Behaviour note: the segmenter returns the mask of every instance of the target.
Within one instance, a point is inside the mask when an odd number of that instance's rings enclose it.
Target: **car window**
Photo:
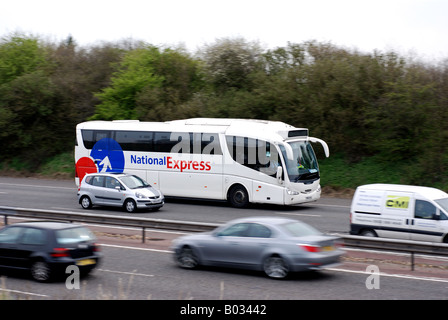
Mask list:
[[[145,187],[151,187],[147,182],[137,176],[133,175],[129,175],[131,176],[125,176],[121,177],[121,180],[128,188],[133,189],[141,188]]]
[[[92,178],[94,177],[90,176],[86,176],[85,181],[85,183],[90,184],[92,184],[92,180],[94,180]]]
[[[44,230],[32,228],[26,228],[21,238],[20,242],[21,244],[36,245],[41,245],[45,244],[46,237],[46,233]]]
[[[220,236],[229,236],[242,237],[247,236],[247,233],[249,229],[250,225],[249,223],[240,223],[229,226],[220,232],[219,233]]]
[[[56,231],[56,238],[58,243],[60,244],[64,244],[77,243],[85,241],[91,241],[96,239],[94,235],[89,229],[82,227],[76,227],[74,228],[64,229]]]
[[[94,186],[103,187],[104,185],[104,176],[94,176],[92,180],[92,183],[90,183]]]
[[[22,227],[9,227],[11,228],[7,228],[0,231],[0,243],[16,243],[18,239],[20,234],[23,229]]]
[[[247,235],[248,237],[267,238],[271,237],[271,230],[267,227],[263,225],[256,223],[252,223],[254,224],[251,224],[249,231]]]
[[[121,184],[120,183],[116,178],[110,177],[106,176],[108,177],[105,177],[105,187],[108,188],[115,189],[117,186],[121,188]]]
[[[319,235],[322,233],[317,230],[311,226],[308,225],[300,222],[288,222],[290,223],[286,223],[281,226],[284,231],[289,235],[295,237],[307,236],[312,235]]]

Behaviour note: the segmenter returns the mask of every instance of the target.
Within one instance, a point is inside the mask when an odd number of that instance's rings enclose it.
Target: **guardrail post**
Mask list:
[[[5,226],[8,225],[8,216],[6,213],[4,216],[4,224]]]
[[[145,227],[143,227],[142,230],[142,243],[145,243]]]
[[[411,271],[414,271],[414,251],[411,251]]]

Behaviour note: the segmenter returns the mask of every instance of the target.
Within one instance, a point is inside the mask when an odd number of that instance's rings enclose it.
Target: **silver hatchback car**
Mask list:
[[[264,271],[267,276],[278,279],[284,278],[291,272],[310,270],[317,270],[339,264],[344,251],[340,247],[340,238],[323,234],[307,224],[296,220],[276,217],[250,217],[233,220],[211,232],[202,233],[184,236],[174,240],[172,248],[174,252],[175,259],[182,268],[193,269],[200,265],[232,267]]]
[[[94,205],[112,206],[123,207],[127,212],[132,213],[139,209],[146,209],[159,210],[164,204],[164,196],[160,191],[154,188],[138,176],[122,173],[95,173],[93,174],[87,174],[83,179],[78,188],[78,200],[83,209],[89,209]]]

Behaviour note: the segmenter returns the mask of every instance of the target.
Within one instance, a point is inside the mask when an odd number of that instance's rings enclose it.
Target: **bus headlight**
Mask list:
[[[295,191],[288,188],[287,191],[288,195],[297,195],[300,193],[297,191]]]

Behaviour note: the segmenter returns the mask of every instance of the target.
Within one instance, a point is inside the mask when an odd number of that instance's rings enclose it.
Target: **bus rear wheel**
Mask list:
[[[246,207],[249,203],[249,199],[248,194],[245,188],[241,185],[235,185],[230,189],[229,194],[228,200],[232,206],[238,208],[242,208]]]

